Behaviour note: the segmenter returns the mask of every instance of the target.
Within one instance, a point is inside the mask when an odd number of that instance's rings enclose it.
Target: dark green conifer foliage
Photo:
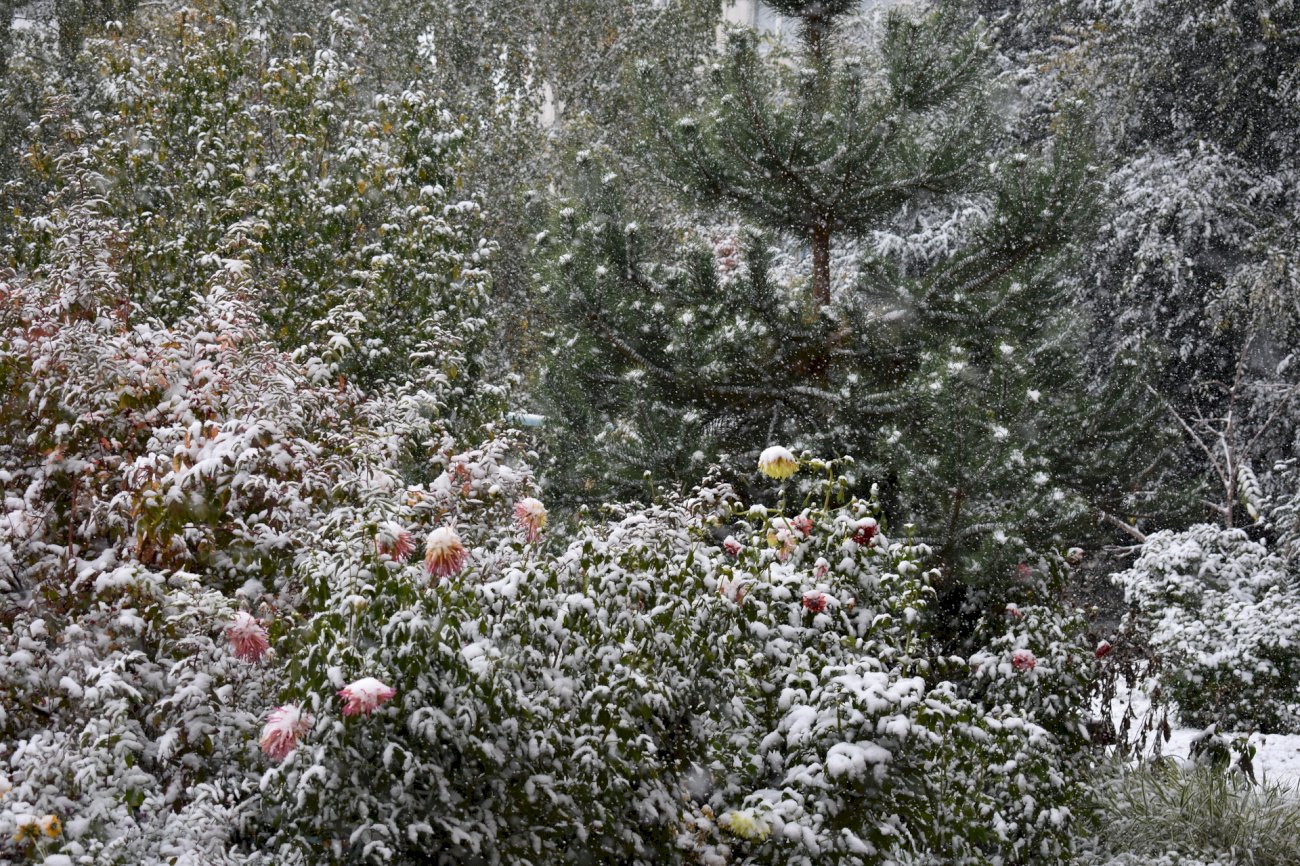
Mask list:
[[[784,3],[800,15],[803,49],[791,70],[764,60],[752,33],[732,33],[725,57],[711,71],[701,112],[682,117],[675,125],[652,127],[669,155],[666,168],[670,176],[705,206],[727,205],[763,228],[792,234],[810,245],[813,265],[813,295],[820,307],[830,302],[830,252],[834,238],[869,231],[918,195],[942,193],[969,186],[973,161],[986,151],[984,113],[979,95],[986,51],[976,31],[957,32],[947,17],[914,21],[898,15],[889,18],[881,45],[882,70],[870,69],[856,57],[833,55],[834,21],[849,3]]]
[[[544,281],[556,328],[552,361],[546,373],[552,440],[572,474],[550,480],[580,498],[644,490],[643,468],[658,478],[690,483],[721,455],[742,468],[772,442],[858,459],[858,483],[879,482],[892,523],[916,522],[918,534],[938,549],[951,578],[952,604],[961,605],[971,582],[995,588],[1033,553],[1085,537],[1100,512],[1131,514],[1157,444],[1146,429],[1155,410],[1138,406],[1140,367],[1124,363],[1110,380],[1086,369],[1078,346],[1087,323],[1074,316],[1056,278],[1067,242],[1089,231],[1096,191],[1081,123],[1062,116],[1057,141],[1037,155],[1011,151],[993,129],[981,35],[957,28],[942,14],[913,20],[894,13],[883,26],[876,56],[856,60],[825,31],[820,58],[813,54],[805,15],[802,47],[791,65],[761,54],[752,36],[735,37],[702,84],[698,111],[650,120],[664,175],[686,192],[689,202],[754,225],[737,242],[740,267],[694,241],[682,243],[640,221],[620,198],[621,181],[592,164],[541,247],[549,252]],[[921,262],[860,240],[960,201],[987,209],[977,228],[951,238],[950,249]],[[828,248],[836,237],[852,244],[857,277],[831,286]],[[788,264],[791,241],[811,248],[811,266]],[[593,457],[571,458],[594,443]]]

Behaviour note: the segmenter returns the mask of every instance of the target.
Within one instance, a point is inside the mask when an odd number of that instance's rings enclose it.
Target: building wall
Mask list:
[[[779,15],[760,0],[733,0],[724,8],[723,17],[724,22],[745,25],[771,32],[780,33],[792,32],[791,21]],[[864,11],[876,7],[888,7],[896,4],[899,0],[862,0],[861,6]]]

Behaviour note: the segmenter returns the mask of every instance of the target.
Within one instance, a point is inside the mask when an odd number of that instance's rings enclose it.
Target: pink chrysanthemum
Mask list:
[[[814,614],[822,613],[826,608],[828,603],[827,595],[819,591],[809,591],[804,594],[802,598],[802,606]]]
[[[734,536],[728,535],[721,545],[726,553],[733,557],[737,557],[743,548],[743,545]]]
[[[743,602],[751,587],[751,581],[744,578],[723,577],[719,582],[718,591],[722,596],[739,605]]]
[[[1033,670],[1036,666],[1037,662],[1036,658],[1032,652],[1026,649],[1018,649],[1013,652],[1011,660],[1012,665],[1017,671],[1026,672]]]
[[[414,548],[414,541],[411,533],[398,523],[391,521],[386,521],[379,526],[375,539],[376,548],[379,553],[390,557],[398,562],[405,562]]]
[[[782,517],[777,517],[772,520],[767,536],[767,542],[770,547],[777,548],[778,555],[781,560],[785,560],[798,546],[798,534],[790,521]]]
[[[863,518],[857,522],[852,540],[859,545],[871,545],[879,530],[877,521],[872,518]]]
[[[1007,604],[1004,610],[1004,614],[1008,617],[1017,620],[1023,619],[1024,614],[1015,604]]]
[[[810,537],[813,527],[813,521],[806,515],[801,514],[795,517],[791,520],[791,526],[805,538]]]
[[[296,749],[299,739],[306,735],[311,725],[310,717],[304,715],[297,705],[285,705],[274,709],[269,714],[259,740],[259,745],[268,758],[278,762],[283,760]]]
[[[388,701],[396,694],[395,690],[373,677],[367,677],[356,681],[336,693],[345,700],[343,715],[350,716],[361,714],[368,715],[380,705]]]
[[[237,658],[250,663],[259,661],[269,649],[267,634],[261,622],[245,611],[240,611],[235,617],[234,621],[226,628],[225,633],[232,646]]]
[[[536,542],[547,522],[548,514],[542,502],[532,497],[527,497],[517,502],[514,506],[514,514],[516,525],[526,534],[527,540],[531,543]]]
[[[430,575],[436,578],[447,577],[457,574],[464,566],[468,552],[456,532],[449,527],[441,527],[431,532],[426,543],[425,565]]]
[[[819,557],[814,564],[814,575],[819,578],[823,578],[830,572],[830,563],[824,558]]]

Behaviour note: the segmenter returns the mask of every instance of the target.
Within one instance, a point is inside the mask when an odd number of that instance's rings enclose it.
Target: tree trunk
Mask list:
[[[811,238],[813,295],[819,312],[829,306],[831,298],[830,291],[830,246],[831,234],[829,229],[820,226],[813,229]]]

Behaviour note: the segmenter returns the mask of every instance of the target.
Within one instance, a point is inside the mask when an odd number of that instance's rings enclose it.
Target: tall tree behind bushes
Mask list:
[[[747,461],[772,440],[860,458],[859,484],[882,478],[897,495],[888,510],[895,521],[916,521],[921,536],[942,552],[956,604],[964,581],[997,582],[1031,549],[1082,535],[1098,514],[1132,510],[1156,449],[1147,437],[1151,412],[1134,404],[1135,361],[1115,366],[1114,375],[1098,377],[1081,356],[1084,334],[1056,279],[1070,242],[1090,232],[1095,186],[1087,142],[1064,111],[1054,143],[1032,154],[1001,140],[992,116],[985,34],[958,26],[947,9],[915,19],[896,13],[886,18],[873,54],[847,50],[839,27],[847,5],[793,2],[780,8],[801,21],[798,49],[760,48],[750,33],[735,33],[686,100],[651,99],[644,117],[661,176],[693,206],[746,227],[712,250],[689,242],[667,256],[621,195],[622,180],[590,157],[588,175],[542,245],[551,251],[545,287],[555,305],[554,355],[546,373],[557,440],[598,443],[597,453],[563,482],[578,499],[613,482],[627,494],[638,487],[643,466],[669,481],[689,481],[721,454]],[[938,255],[914,259],[898,252],[937,215],[951,222]],[[803,244],[811,260],[791,267],[780,243]],[[848,279],[832,278],[836,254],[856,264]]]

